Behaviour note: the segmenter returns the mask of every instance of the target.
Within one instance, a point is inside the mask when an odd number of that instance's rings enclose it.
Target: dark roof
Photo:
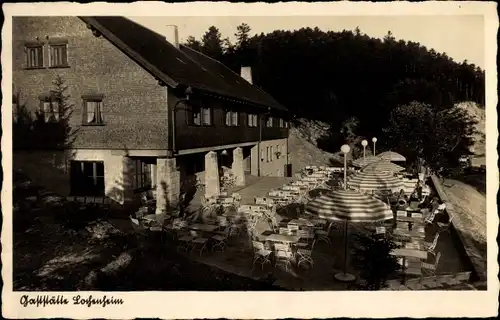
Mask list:
[[[97,30],[109,41],[157,78],[173,88],[180,86],[178,85],[188,86],[201,91],[229,98],[259,106],[286,111],[287,109],[265,92],[254,85],[252,85],[221,63],[181,44],[179,49],[170,43],[162,36],[124,17],[112,16],[94,16],[92,17],[80,17],[84,22]]]

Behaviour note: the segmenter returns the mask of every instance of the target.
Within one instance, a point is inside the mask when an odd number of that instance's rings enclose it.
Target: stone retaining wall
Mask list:
[[[431,180],[438,195],[441,200],[446,202],[446,212],[452,221],[451,224],[454,232],[457,236],[461,243],[466,256],[470,262],[474,272],[471,275],[473,280],[485,281],[487,277],[487,272],[486,267],[482,261],[482,254],[478,251],[471,238],[464,234],[465,227],[460,215],[454,210],[453,205],[449,201],[446,193],[438,177],[432,174]]]

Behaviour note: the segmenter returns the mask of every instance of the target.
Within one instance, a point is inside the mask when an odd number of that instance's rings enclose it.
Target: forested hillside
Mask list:
[[[395,39],[389,30],[384,39],[373,38],[359,30],[336,32],[307,28],[294,31],[277,30],[267,34],[252,35],[250,26],[242,23],[236,30],[236,42],[232,43],[221,35],[217,27],[211,27],[201,38],[189,37],[186,44],[222,62],[236,72],[243,66],[252,66],[254,83],[269,93],[288,108],[296,117],[321,120],[330,124],[330,133],[320,142],[321,148],[334,153],[342,143],[352,143],[362,137],[378,137],[380,148],[413,147],[412,143],[423,143],[414,136],[406,142],[404,128],[415,124],[406,122],[405,115],[411,114],[416,122],[419,116],[427,116],[432,123],[419,129],[435,131],[435,135],[426,140],[426,144],[410,150],[411,158],[423,157],[440,159],[444,157],[454,159],[467,150],[474,121],[453,110],[456,103],[470,101],[484,107],[485,78],[483,70],[466,61],[456,62],[444,53],[440,53],[414,42]],[[455,131],[447,131],[445,126],[436,131],[432,126],[446,123]],[[457,139],[446,139],[452,133]]]

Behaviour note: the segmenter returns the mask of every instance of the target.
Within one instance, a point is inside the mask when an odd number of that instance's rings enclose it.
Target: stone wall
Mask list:
[[[487,279],[487,274],[486,265],[483,263],[484,259],[481,254],[476,248],[471,237],[466,235],[465,227],[460,216],[453,208],[439,179],[433,174],[431,178],[432,183],[440,199],[446,202],[446,212],[452,221],[452,229],[460,241],[462,245],[463,252],[470,262],[474,270],[473,279],[483,281]]]

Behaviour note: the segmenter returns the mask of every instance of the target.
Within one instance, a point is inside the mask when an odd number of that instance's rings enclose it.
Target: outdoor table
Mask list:
[[[164,213],[162,214],[150,214],[143,216],[142,220],[152,221],[156,221],[160,223],[161,223],[165,222],[163,221],[170,218],[170,215]]]
[[[406,209],[404,209],[408,212],[406,213],[421,213],[421,208],[416,208],[406,207]]]
[[[423,218],[409,217],[396,216],[396,221],[406,222],[410,223],[421,224],[423,223]]]
[[[294,219],[290,221],[289,220],[288,224],[297,225],[299,226],[314,227],[314,224],[311,222],[307,220],[304,220]]]
[[[423,260],[427,259],[427,251],[424,251],[415,249],[399,248],[400,249],[395,249],[389,253],[392,255],[397,256],[405,258],[417,258]]]
[[[389,254],[396,256],[402,257],[403,258],[403,262],[402,269],[404,274],[421,275],[421,269],[417,268],[407,268],[405,267],[407,258],[416,258],[422,260],[428,259],[427,258],[427,252],[425,251],[413,249],[402,248],[400,249],[395,249]],[[403,282],[407,279],[403,278]]]
[[[208,232],[213,232],[219,228],[220,227],[216,225],[202,224],[193,224],[188,226],[189,229],[201,231]]]
[[[396,228],[393,232],[395,234],[393,235],[403,236],[411,238],[425,238],[425,233],[414,231],[405,230]]]
[[[266,241],[270,241],[288,243],[296,243],[299,241],[299,237],[297,236],[286,235],[276,234],[271,234],[270,236],[266,237]]]

